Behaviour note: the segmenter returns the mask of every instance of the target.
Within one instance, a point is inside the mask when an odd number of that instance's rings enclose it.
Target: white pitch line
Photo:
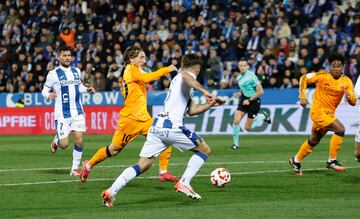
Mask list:
[[[68,180],[50,181],[36,182],[18,183],[0,184],[0,187],[25,186],[30,185],[57,184],[60,183],[70,183],[75,182],[80,183],[79,179],[76,180]],[[294,170],[270,170],[266,171],[261,171],[241,172],[231,172],[231,175],[246,175],[261,174],[278,173],[291,172]],[[90,179],[86,181],[114,181],[115,177],[113,178],[106,178]],[[326,168],[313,168],[311,169],[303,169],[303,171],[321,171],[326,170],[331,171]],[[136,179],[154,179],[158,177],[154,176],[142,177],[140,175],[140,177],[136,177]],[[351,167],[347,167],[347,169],[355,169],[360,168],[360,166],[349,166]],[[196,175],[196,177],[210,177],[209,175],[199,174],[200,175]]]
[[[288,163],[287,159],[282,161],[244,161],[224,162],[207,162],[203,165],[227,165],[246,164],[265,164]],[[27,168],[7,169],[0,169],[0,173],[3,172],[7,172],[26,171],[34,171],[55,170],[67,170],[71,168],[69,167],[52,167],[50,168]],[[130,166],[134,164],[133,162],[133,164],[121,165],[116,165],[98,166],[95,168],[121,168]],[[313,161],[306,161],[306,163],[326,163],[326,160],[315,160]],[[182,166],[187,165],[187,163],[170,163],[169,166]],[[349,160],[341,160],[344,161],[351,161]],[[152,165],[155,166],[159,164],[157,164]]]

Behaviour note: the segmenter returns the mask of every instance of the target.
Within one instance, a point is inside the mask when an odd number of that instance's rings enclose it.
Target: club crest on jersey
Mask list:
[[[79,78],[79,74],[77,72],[73,72],[74,78],[77,79]]]
[[[69,97],[67,93],[64,93],[62,96],[62,102],[64,103],[68,103],[69,101]]]

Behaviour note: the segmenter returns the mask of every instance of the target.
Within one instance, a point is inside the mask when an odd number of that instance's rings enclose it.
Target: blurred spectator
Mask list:
[[[350,62],[348,66],[348,70],[350,78],[352,79],[353,83],[356,83],[356,81],[360,74],[360,66],[358,60],[354,56],[350,58]]]
[[[291,13],[289,17],[289,25],[291,29],[291,31],[296,37],[300,37],[300,35],[306,24],[303,20],[303,16],[302,11],[298,8],[294,8],[294,9]],[[293,1],[288,1],[291,2]]]
[[[329,28],[336,29],[341,30],[339,31],[343,30],[347,22],[346,16],[345,15],[338,6],[337,8],[336,6],[335,11],[331,16],[328,23]]]
[[[270,46],[274,46],[273,47],[276,45],[277,41],[273,33],[273,30],[271,29],[266,29],[265,33],[265,37],[263,37],[260,44],[261,46],[262,51],[263,51]]]
[[[71,27],[68,27],[70,26],[64,25],[60,34],[59,37],[64,43],[67,46],[71,47],[73,50],[75,47],[75,30],[69,28]]]
[[[258,33],[258,30],[255,28],[253,28],[252,31],[252,33],[247,45],[247,49],[248,51],[251,50],[258,50],[260,47],[260,37]]]
[[[220,80],[220,77],[222,69],[222,65],[221,58],[218,56],[215,48],[211,48],[210,51],[210,57],[209,57],[207,65],[208,67],[206,70],[206,78],[215,82]]]
[[[315,20],[321,16],[321,9],[318,5],[316,0],[309,0],[309,3],[305,5],[304,10],[304,14],[307,19],[306,20],[307,24],[310,25],[312,24],[314,20]]]
[[[274,33],[277,39],[287,38],[291,38],[290,37],[292,33],[290,28],[287,22],[285,22],[283,18],[279,18],[276,25],[274,29]]]
[[[106,80],[103,75],[100,71],[96,71],[95,74],[95,78],[92,85],[97,91],[105,91],[106,87]]]
[[[6,89],[7,79],[5,79],[4,75],[4,71],[2,68],[0,71],[0,92],[6,92]]]

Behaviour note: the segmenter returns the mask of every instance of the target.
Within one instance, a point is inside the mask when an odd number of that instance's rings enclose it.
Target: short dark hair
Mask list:
[[[61,46],[60,48],[59,46],[58,52],[59,54],[65,51],[69,51],[72,52],[72,51],[71,47],[67,46]]]
[[[130,59],[135,58],[138,56],[141,51],[143,51],[142,48],[141,48],[137,46],[131,46],[127,48],[124,53],[124,62],[125,66],[128,64],[130,64]]]
[[[345,58],[342,54],[338,53],[333,53],[335,54],[331,54],[329,57],[329,60],[328,58],[330,65],[333,61],[337,60],[341,62],[343,66],[345,63]]]
[[[247,59],[243,57],[243,58],[240,59],[239,62],[244,61],[244,62],[248,62],[248,60]]]
[[[201,67],[202,62],[201,58],[197,55],[192,53],[188,54],[187,54],[183,56],[181,66],[184,68],[188,68],[192,67],[196,65],[200,65]]]

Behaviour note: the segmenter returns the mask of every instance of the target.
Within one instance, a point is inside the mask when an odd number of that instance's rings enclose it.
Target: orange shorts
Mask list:
[[[120,117],[119,121],[118,122],[118,126],[114,134],[112,140],[112,144],[117,147],[115,148],[121,149],[125,147],[128,143],[134,139],[140,134],[146,136],[152,124],[153,120],[152,118],[148,120],[144,121],[135,120],[131,118],[125,117]]]
[[[312,129],[315,130],[319,130],[328,126],[332,123],[337,119],[333,113],[324,108],[319,108],[321,109],[312,110],[310,113],[310,118],[312,119],[313,123]]]

